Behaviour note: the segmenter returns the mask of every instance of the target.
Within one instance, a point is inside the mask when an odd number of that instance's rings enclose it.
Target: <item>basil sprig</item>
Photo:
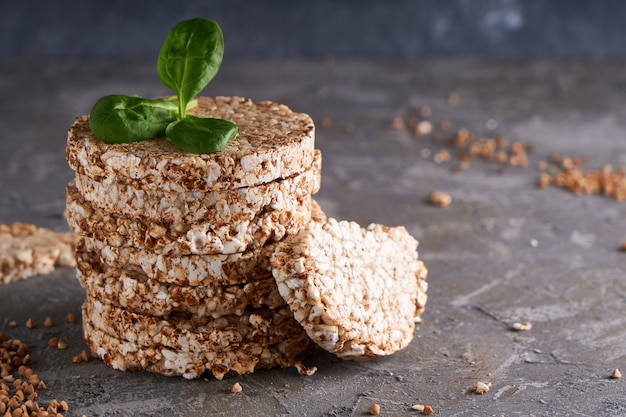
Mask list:
[[[178,23],[169,33],[161,49],[158,57],[157,70],[160,80],[168,87],[176,91],[177,103],[169,99],[148,99],[135,96],[121,95],[111,95],[103,97],[97,101],[90,113],[90,126],[95,136],[106,143],[126,143],[166,136],[178,147],[185,151],[196,153],[208,153],[220,151],[238,134],[237,125],[224,119],[203,118],[187,115],[187,109],[193,98],[203,90],[217,73],[221,64],[224,50],[223,34],[218,24],[214,20],[203,18],[196,18]]]

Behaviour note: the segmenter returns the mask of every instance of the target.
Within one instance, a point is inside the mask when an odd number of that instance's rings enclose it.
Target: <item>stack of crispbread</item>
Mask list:
[[[91,350],[114,368],[150,371],[193,378],[208,370],[220,379],[226,372],[248,373],[257,368],[296,366],[302,370],[301,362],[314,346],[279,294],[271,271],[268,247],[303,228],[310,222],[316,206],[311,197],[320,187],[321,155],[314,147],[314,124],[308,115],[293,112],[285,106],[269,102],[252,103],[249,99],[233,98],[198,98],[197,116],[225,118],[238,124],[239,134],[224,151],[212,154],[192,154],[179,151],[166,138],[125,144],[107,144],[92,136],[87,117],[78,117],[68,133],[67,161],[76,174],[67,189],[67,219],[72,230],[80,236],[76,254],[78,278],[88,294],[83,309],[84,337]]]
[[[329,220],[311,196],[320,188],[321,155],[314,147],[314,124],[307,115],[293,112],[283,105],[267,102],[255,103],[239,98],[199,98],[195,112],[200,116],[225,118],[238,124],[239,134],[222,152],[198,155],[181,152],[165,139],[113,145],[103,143],[91,134],[87,117],[79,117],[68,133],[67,159],[77,175],[67,189],[67,216],[70,226],[81,238],[76,248],[77,277],[88,293],[83,308],[83,335],[92,352],[116,369],[144,370],[193,378],[207,371],[221,379],[227,372],[248,373],[260,368],[296,366],[301,373],[313,372],[300,362],[317,345],[345,359],[360,360],[391,354],[409,344],[426,302],[427,270],[417,254],[418,243],[404,228],[372,225],[365,229],[353,222]]]

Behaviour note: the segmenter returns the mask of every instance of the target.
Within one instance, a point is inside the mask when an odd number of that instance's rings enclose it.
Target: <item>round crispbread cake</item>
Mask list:
[[[308,115],[294,112],[284,105],[266,101],[256,103],[240,97],[198,97],[198,106],[189,112],[199,117],[224,118],[238,125],[238,134],[223,151],[209,154],[194,154],[181,151],[165,138],[154,139],[125,144],[107,144],[97,139],[90,130],[88,116],[78,117],[68,132],[66,155],[68,163],[73,170],[94,180],[103,181],[107,178],[130,184],[139,189],[174,191],[208,191],[253,186],[293,176],[309,168],[314,161],[314,123]]]
[[[93,238],[81,237],[76,246],[76,263],[84,271],[92,271],[97,274],[107,270],[125,270],[141,272],[152,279],[165,284],[171,284],[183,286],[198,286],[243,284],[271,277],[271,268],[269,260],[271,245],[266,245],[261,248],[232,254],[192,255],[175,256],[129,246],[125,247],[115,247]]]
[[[221,286],[216,285],[198,286],[183,286],[172,284],[164,284],[136,271],[129,271],[112,269],[99,273],[80,261],[77,266],[77,278],[90,297],[136,313],[154,316],[168,316],[175,313],[191,314],[196,317],[207,317],[218,318],[225,315],[241,315],[253,308],[268,308],[273,309],[285,306],[285,302],[279,294],[275,281],[272,277],[244,284]]]
[[[413,337],[415,323],[425,306],[427,285],[426,281],[427,269],[418,258],[417,249],[418,242],[408,234],[404,227],[388,227],[380,225],[372,225],[365,229],[353,222],[329,220],[325,223],[311,222],[301,231],[276,244],[276,248],[271,257],[273,272],[281,295],[289,305],[295,317],[302,325],[311,339],[324,349],[344,359],[361,360],[391,354],[407,346]]]
[[[319,191],[321,178],[321,153],[316,149],[314,163],[305,170],[291,177],[276,180],[254,186],[210,191],[206,192],[188,191],[144,190],[136,188],[130,184],[109,179],[105,181],[96,181],[82,174],[76,174],[74,181],[77,190],[85,201],[104,210],[132,217],[140,216],[162,221],[194,223],[207,222],[219,228],[225,223],[235,222],[242,218],[249,218],[267,209],[279,210],[289,206],[289,200],[300,199],[307,195],[313,195]]]
[[[310,374],[316,370],[302,366],[302,361],[311,353],[316,345],[304,334],[294,338],[268,345],[250,342],[242,344],[231,350],[213,351],[202,350],[196,351],[182,351],[160,345],[143,346],[135,342],[131,342],[105,332],[95,327],[87,320],[83,319],[83,337],[92,354],[102,359],[106,365],[114,369],[125,371],[146,371],[171,376],[177,375],[189,379],[200,378],[206,371],[211,373],[218,379],[222,379],[227,373],[247,374],[259,369],[267,369],[275,367],[295,367],[302,373]]]
[[[159,345],[182,351],[206,352],[236,349],[240,344],[252,342],[267,345],[276,343],[306,334],[294,317],[287,306],[275,309],[263,308],[250,310],[242,315],[226,315],[218,318],[206,317],[195,317],[184,314],[173,314],[167,317],[158,317],[136,313],[100,301],[88,295],[83,304],[83,318],[99,329],[124,339],[147,347]]]
[[[163,221],[144,217],[132,217],[110,212],[85,201],[75,187],[71,183],[66,190],[66,218],[69,226],[77,235],[94,238],[114,247],[139,247],[169,255],[208,254],[232,254],[262,247],[268,241],[279,241],[287,234],[295,233],[311,220],[311,196],[307,195],[297,198],[285,200],[283,205],[277,209],[267,206],[260,212],[230,217],[230,221],[223,220],[218,224],[207,222],[191,223]]]

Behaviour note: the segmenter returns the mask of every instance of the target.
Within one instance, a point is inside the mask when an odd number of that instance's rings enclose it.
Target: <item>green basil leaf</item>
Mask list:
[[[229,121],[223,119],[209,118],[199,118],[188,114],[187,118],[173,122],[167,127],[166,132],[167,137],[179,148],[186,151],[196,153],[209,153],[221,151],[225,148],[229,141],[236,137],[238,130],[237,125]]]
[[[177,118],[177,104],[169,100],[147,99],[135,96],[119,95],[109,95],[99,99],[92,108],[89,121],[90,127],[94,135],[101,140],[108,143],[125,143],[165,136],[166,126]]]
[[[178,23],[169,33],[159,53],[157,67],[159,77],[164,84],[176,91],[179,101],[179,111],[181,120],[186,117],[187,104],[190,100],[204,89],[217,73],[222,61],[224,46],[223,35],[220,27],[214,20],[203,18],[196,18]]]

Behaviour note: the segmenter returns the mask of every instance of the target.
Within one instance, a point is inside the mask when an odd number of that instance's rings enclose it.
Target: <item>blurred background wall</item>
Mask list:
[[[0,0],[0,59],[19,57],[57,57],[94,58],[155,57],[168,30],[180,20],[198,16],[211,17],[219,22],[225,34],[226,54],[233,56],[278,57],[390,57],[447,56],[454,55],[524,57],[549,56],[626,57],[626,0],[388,0],[301,1],[291,0],[197,0],[168,1],[150,0],[114,0],[98,1],[76,0]]]

